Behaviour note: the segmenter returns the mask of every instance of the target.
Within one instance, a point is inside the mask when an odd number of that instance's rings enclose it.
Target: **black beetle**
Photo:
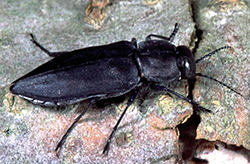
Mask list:
[[[163,90],[175,95],[180,98],[183,99],[196,106],[203,111],[212,112],[201,106],[190,98],[182,95],[160,84],[182,79],[186,79],[190,82],[194,83],[197,75],[211,79],[227,87],[238,94],[240,94],[218,80],[209,77],[196,72],[196,63],[224,48],[229,48],[229,46],[222,47],[207,55],[202,58],[195,61],[193,54],[187,46],[175,46],[169,42],[173,39],[178,30],[178,23],[175,28],[170,37],[166,37],[152,34],[147,36],[145,41],[139,43],[137,48],[137,40],[133,38],[131,42],[127,41],[121,41],[105,45],[86,48],[72,51],[58,52],[50,52],[38,43],[31,34],[32,39],[31,41],[47,54],[55,58],[42,65],[20,78],[13,82],[10,88],[11,92],[35,104],[47,106],[61,106],[75,103],[87,99],[93,100],[85,111],[78,116],[70,127],[57,146],[56,151],[61,147],[67,136],[77,122],[87,111],[94,102],[100,100],[119,96],[132,91],[132,95],[128,101],[125,109],[114,127],[105,147],[103,153],[108,152],[109,147],[112,137],[131,103],[132,104],[136,97],[138,87],[142,81],[146,81],[153,90]],[[151,37],[159,38],[157,40],[152,40]]]

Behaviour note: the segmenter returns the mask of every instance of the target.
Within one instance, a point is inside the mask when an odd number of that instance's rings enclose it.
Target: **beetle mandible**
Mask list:
[[[37,42],[31,33],[31,41],[43,51],[54,58],[46,63],[40,66],[13,82],[10,88],[11,92],[35,104],[46,106],[61,106],[76,103],[88,99],[92,100],[88,107],[78,116],[57,145],[56,151],[62,146],[69,133],[80,119],[96,101],[103,99],[113,98],[132,91],[132,93],[122,114],[114,127],[104,148],[103,153],[107,153],[113,136],[128,108],[135,101],[138,86],[145,80],[152,89],[165,91],[174,95],[198,107],[201,111],[210,112],[210,110],[203,107],[189,97],[180,94],[162,85],[174,81],[182,79],[186,79],[190,82],[195,82],[196,76],[201,76],[220,83],[234,92],[242,96],[242,95],[225,84],[211,77],[196,72],[196,63],[212,55],[221,49],[230,48],[229,46],[222,47],[203,57],[195,61],[194,57],[190,49],[185,46],[176,46],[170,43],[174,37],[178,30],[178,24],[176,23],[172,34],[168,37],[152,34],[147,36],[145,41],[139,43],[137,48],[137,42],[135,38],[130,41],[121,41],[105,45],[84,48],[72,51],[54,52],[50,52]],[[159,38],[154,41],[151,37]]]

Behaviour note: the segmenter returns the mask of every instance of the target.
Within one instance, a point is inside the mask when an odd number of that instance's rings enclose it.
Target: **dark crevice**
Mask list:
[[[197,148],[199,144],[199,140],[196,140],[196,131],[201,121],[201,118],[198,111],[199,109],[195,106],[193,106],[193,111],[194,111],[191,117],[184,123],[177,126],[178,129],[180,133],[179,137],[180,151],[182,158],[182,160],[185,164],[186,162],[201,163],[208,163],[208,161],[196,158],[195,157],[195,153]],[[192,42],[194,43],[194,48],[193,46],[192,53],[194,54],[196,53],[199,46],[199,44],[202,39],[202,35],[203,31],[202,30],[198,28],[197,23],[195,26],[195,31],[194,38],[192,38]],[[188,80],[189,88],[188,94],[188,98],[193,99],[193,95],[192,90],[193,92],[195,81],[197,80],[193,79],[192,80]],[[193,20],[196,24],[195,3],[191,0],[189,2],[189,3],[191,7],[191,12]]]
[[[194,46],[192,50],[192,53],[195,55],[197,51],[197,50],[199,47],[200,41],[201,43],[203,31],[200,29],[199,29],[197,21],[197,14],[195,13],[199,13],[197,11],[198,9],[196,1],[192,0],[189,0],[189,2],[191,9],[191,13],[193,21],[195,24],[195,33],[194,37],[196,38],[192,39],[194,42]]]
[[[197,107],[193,107],[194,109],[194,111],[191,117],[183,124],[178,125],[177,127],[180,133],[179,137],[180,151],[182,157],[182,161],[183,163],[187,163],[206,164],[208,163],[208,161],[201,159],[195,157],[196,153],[196,151],[200,143],[200,140],[196,140],[196,136],[197,134],[196,132],[197,128],[201,121],[201,118],[198,111]]]
[[[195,45],[193,49],[192,48],[192,53],[195,55],[197,51],[197,50],[199,47],[199,43],[201,42],[202,38],[203,31],[200,29],[199,30],[196,24],[195,26],[195,35],[197,39],[197,41],[195,41]]]

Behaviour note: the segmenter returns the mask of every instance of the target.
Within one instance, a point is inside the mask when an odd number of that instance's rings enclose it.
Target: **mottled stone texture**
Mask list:
[[[244,97],[238,95],[226,88],[220,85],[201,78],[196,85],[195,95],[195,99],[200,101],[201,104],[213,110],[214,114],[202,114],[202,121],[197,131],[197,139],[203,138],[214,141],[219,140],[230,144],[234,144],[238,146],[243,145],[245,148],[250,149],[250,130],[249,126],[250,110],[249,104],[250,92],[249,88],[250,84],[249,74],[250,70],[249,50],[248,45],[249,41],[248,37],[250,21],[249,5],[243,1],[214,1],[214,2],[196,10],[196,15],[198,28],[204,31],[202,37],[202,39],[196,58],[198,58],[214,49],[228,44],[233,49],[224,50],[213,55],[214,56],[198,65],[198,69],[205,74],[213,77],[225,83],[241,93]]]
[[[12,81],[30,71],[50,58],[31,43],[29,33],[33,33],[39,42],[51,51],[62,51],[109,43],[122,40],[131,40],[134,36],[139,42],[144,40],[147,35],[152,33],[169,36],[174,28],[176,22],[180,23],[181,28],[174,41],[176,45],[189,45],[194,26],[189,11],[189,5],[187,0],[169,1],[98,1],[42,1],[32,0],[30,1],[9,1],[1,2],[1,6],[6,10],[0,10],[1,17],[0,30],[1,39],[0,68],[1,89],[0,142],[0,161],[7,163],[13,162],[20,163],[155,163],[160,162],[173,163],[178,153],[178,135],[174,127],[193,112],[189,103],[170,98],[162,93],[139,94],[138,99],[129,109],[125,117],[122,121],[112,142],[109,154],[105,157],[102,152],[107,139],[125,106],[127,98],[123,103],[118,103],[101,108],[93,107],[80,121],[69,136],[58,155],[54,150],[64,133],[80,112],[87,107],[90,101],[85,101],[74,110],[74,105],[63,109],[48,109],[30,104],[23,100],[8,93],[8,86]],[[182,88],[186,85],[180,83],[173,85]],[[178,91],[185,92],[185,88]]]
[[[102,108],[93,107],[80,121],[69,136],[58,155],[54,150],[57,144],[72,122],[88,105],[89,101],[62,109],[51,109],[33,105],[9,93],[8,87],[11,82],[50,59],[30,42],[29,33],[33,33],[39,42],[51,51],[62,51],[109,43],[122,40],[130,40],[134,37],[140,42],[149,34],[153,33],[166,36],[170,35],[177,21],[180,25],[180,29],[172,44],[192,46],[195,30],[191,12],[190,1],[184,0],[152,1],[148,0],[140,1],[136,0],[126,1],[94,1],[36,0],[22,1],[1,1],[0,20],[0,116],[0,163],[174,163],[179,153],[178,132],[175,128],[178,124],[183,123],[192,115],[192,106],[184,101],[164,93],[153,93],[150,89],[148,94],[144,94],[147,90],[143,88],[136,101],[129,109],[125,117],[122,121],[112,142],[109,154],[105,157],[102,152],[107,139],[126,104],[127,97],[124,102],[112,104]],[[198,4],[194,3],[195,20],[199,29],[204,30],[196,56],[198,58],[215,49],[225,45],[231,45],[232,49],[219,52],[209,59],[199,64],[198,71],[210,76],[217,78],[243,94],[244,99],[218,84],[201,78],[197,81],[194,92],[194,99],[205,107],[213,111],[213,114],[201,113],[202,120],[197,132],[197,138],[205,138],[211,140],[221,140],[227,143],[241,145],[250,148],[249,135],[249,80],[249,46],[248,42],[249,16],[249,5],[243,1],[220,1],[221,3],[202,1]],[[172,83],[170,87],[176,91],[186,95],[185,81]]]

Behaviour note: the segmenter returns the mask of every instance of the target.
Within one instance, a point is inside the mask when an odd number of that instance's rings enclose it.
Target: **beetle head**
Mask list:
[[[181,73],[181,78],[184,79],[195,79],[196,67],[196,65],[193,54],[192,53],[188,47],[184,46],[178,46],[176,50],[177,60],[177,65]]]

